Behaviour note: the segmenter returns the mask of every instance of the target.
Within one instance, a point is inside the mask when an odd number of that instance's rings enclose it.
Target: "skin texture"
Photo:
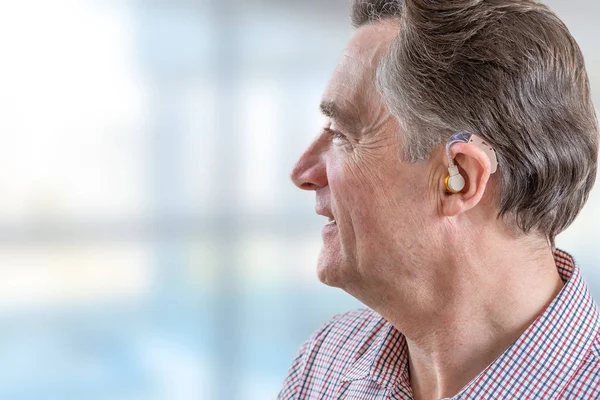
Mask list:
[[[410,376],[414,399],[437,399],[455,395],[510,345],[544,310],[563,286],[554,263],[551,249],[544,237],[514,233],[498,218],[489,160],[483,151],[467,144],[455,144],[452,153],[467,183],[461,194],[446,194],[443,183],[448,163],[443,148],[436,149],[427,161],[411,164],[400,160],[398,156],[403,133],[397,120],[390,114],[375,87],[375,76],[377,64],[398,32],[396,25],[386,20],[357,30],[347,46],[324,94],[322,110],[329,116],[323,130],[301,156],[292,170],[291,179],[299,188],[316,192],[316,211],[335,218],[337,224],[323,228],[323,245],[318,262],[318,277],[325,284],[341,288],[383,316],[406,336],[409,350]]]

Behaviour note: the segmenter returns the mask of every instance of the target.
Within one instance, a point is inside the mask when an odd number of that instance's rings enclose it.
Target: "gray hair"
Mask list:
[[[562,21],[546,6],[531,0],[467,0],[445,1],[417,0],[392,1],[374,0],[354,0],[352,4],[352,20],[355,27],[386,19],[395,19],[401,31],[378,66],[377,86],[389,108],[405,129],[406,136],[402,138],[402,158],[411,162],[427,159],[435,147],[443,144],[454,131],[466,130],[481,136],[495,148],[499,165],[497,181],[499,218],[503,217],[526,233],[533,231],[548,238],[553,246],[555,236],[571,224],[585,203],[595,180],[598,154],[598,128],[583,57],[577,44]]]

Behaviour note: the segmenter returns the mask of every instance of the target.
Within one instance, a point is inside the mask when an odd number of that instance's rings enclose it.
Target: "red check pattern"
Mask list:
[[[592,298],[579,268],[569,253],[556,249],[554,255],[558,271],[565,285],[547,308],[509,348],[451,399],[600,399],[600,323],[597,305]],[[353,399],[357,400],[386,399],[413,399],[409,379],[407,346],[404,336],[383,318],[369,308],[338,315],[330,320],[303,345],[294,360],[278,398],[283,400],[300,399]]]

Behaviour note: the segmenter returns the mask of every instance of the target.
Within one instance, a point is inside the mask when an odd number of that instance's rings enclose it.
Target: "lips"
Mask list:
[[[317,208],[316,211],[317,214],[320,215],[327,217],[328,217],[328,222],[324,225],[335,225],[336,223],[336,221],[332,214],[328,209],[322,208]]]

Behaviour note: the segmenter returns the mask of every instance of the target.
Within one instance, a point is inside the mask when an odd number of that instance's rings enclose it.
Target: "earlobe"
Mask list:
[[[461,214],[464,210],[462,203],[457,194],[451,194],[446,192],[444,197],[442,199],[442,208],[441,206],[442,215],[446,217],[453,217]]]

